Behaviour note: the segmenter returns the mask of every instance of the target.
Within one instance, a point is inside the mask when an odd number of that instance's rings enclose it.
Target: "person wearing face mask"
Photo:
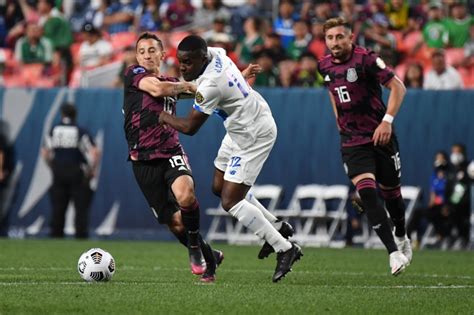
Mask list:
[[[433,166],[433,172],[430,181],[430,194],[428,206],[415,209],[411,219],[408,223],[407,230],[407,234],[411,239],[413,232],[416,231],[417,235],[416,241],[414,241],[414,247],[418,247],[427,225],[429,223],[433,224],[438,239],[438,243],[441,243],[449,233],[449,227],[447,213],[445,209],[446,202],[445,198],[445,194],[447,179],[447,173],[449,168],[448,155],[445,151],[438,151],[435,155]]]
[[[446,210],[448,214],[450,224],[452,228],[449,237],[449,242],[445,245],[448,247],[460,248],[465,248],[469,245],[470,217],[470,199],[471,195],[470,191],[471,187],[471,180],[467,172],[468,162],[466,156],[466,148],[464,144],[458,143],[452,145],[451,149],[450,160],[452,167],[448,174],[446,188]],[[457,234],[453,233],[457,230]]]

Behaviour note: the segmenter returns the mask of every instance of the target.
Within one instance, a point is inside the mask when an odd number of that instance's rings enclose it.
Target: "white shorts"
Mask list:
[[[235,144],[227,133],[222,141],[217,157],[214,160],[215,167],[224,173],[224,180],[231,182],[252,186],[255,182],[263,166],[271,151],[276,140],[277,132],[276,126],[262,136],[258,137],[253,145],[245,149],[241,149],[237,144]]]

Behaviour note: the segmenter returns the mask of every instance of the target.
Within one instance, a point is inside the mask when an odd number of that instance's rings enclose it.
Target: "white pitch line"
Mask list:
[[[374,277],[386,277],[389,273],[347,272],[332,272],[312,271],[304,270],[306,271],[295,270],[291,273],[302,274],[314,274],[336,276]],[[51,267],[40,267],[36,268],[30,267],[0,267],[0,271],[75,271],[77,268]],[[140,271],[152,270],[155,271],[188,271],[188,268],[152,266],[148,267],[136,266],[130,266],[126,265],[119,268],[117,270]],[[469,280],[474,279],[474,276],[466,275],[453,275],[431,274],[410,273],[408,270],[407,275],[412,277],[429,278],[456,279],[462,279]],[[252,272],[259,273],[269,271],[266,269],[261,268],[257,269],[225,269],[225,273],[247,273]]]
[[[474,285],[442,285],[436,286],[432,285],[428,286],[412,285],[385,286],[369,285],[365,286],[339,285],[320,285],[316,284],[311,287],[328,288],[357,289],[419,289],[423,290],[446,289],[470,289],[474,288]],[[79,285],[80,286],[101,284],[105,284],[105,282],[99,283],[93,283],[81,282],[76,282],[0,282],[0,286],[26,286],[49,285],[63,285],[68,286],[72,285],[75,286]],[[113,285],[140,285],[165,286],[176,285],[171,283],[149,282],[137,282],[115,281],[111,281],[110,284]],[[201,284],[197,282],[196,284]],[[229,286],[228,284],[225,286]]]

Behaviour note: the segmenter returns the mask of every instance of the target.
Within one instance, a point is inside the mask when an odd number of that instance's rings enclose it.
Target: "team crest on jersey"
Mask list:
[[[377,66],[381,69],[385,69],[386,67],[386,65],[384,61],[379,57],[376,60],[376,62]]]
[[[146,72],[145,68],[141,67],[137,67],[133,69],[133,73],[135,74],[139,74],[144,73]]]
[[[195,96],[195,100],[197,104],[201,104],[204,100],[204,99],[203,95],[199,92],[197,92]]]
[[[357,74],[356,69],[352,68],[350,68],[347,70],[347,74],[346,77],[347,81],[352,82],[353,82],[357,81],[358,77]]]

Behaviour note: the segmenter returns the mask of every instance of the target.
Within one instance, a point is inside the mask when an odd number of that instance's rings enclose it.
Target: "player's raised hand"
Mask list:
[[[249,64],[249,66],[245,69],[242,72],[242,74],[246,80],[247,80],[256,76],[256,74],[260,73],[262,70],[261,66],[257,64]]]
[[[389,143],[391,136],[392,132],[392,128],[391,124],[385,121],[382,121],[375,131],[372,139],[374,143],[375,146],[380,145],[385,145]]]

